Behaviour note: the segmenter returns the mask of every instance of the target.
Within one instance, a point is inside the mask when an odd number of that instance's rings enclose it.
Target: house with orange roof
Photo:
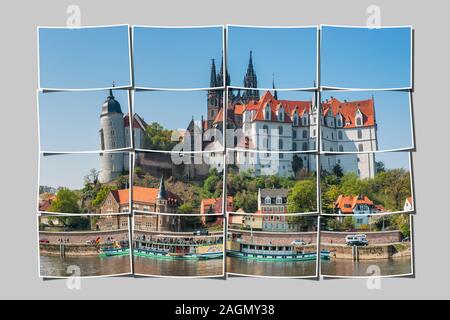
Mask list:
[[[202,199],[200,207],[201,220],[204,225],[213,223],[216,224],[222,224],[223,220],[223,216],[218,216],[224,213],[222,209],[223,207],[223,198],[205,198],[207,199]],[[226,202],[227,209],[225,210],[228,212],[234,212],[234,200],[232,196],[228,196]]]
[[[140,225],[146,228],[146,230],[163,230],[173,228],[173,223],[169,221],[171,216],[160,216],[150,213],[175,213],[180,203],[179,197],[166,190],[163,176],[161,178],[159,188],[151,188],[136,186],[132,187],[133,206],[133,210],[143,214],[139,221]],[[121,213],[126,214],[130,213],[130,189],[121,189],[119,190],[111,190],[106,197],[100,206],[100,213],[105,215],[99,219],[94,228],[98,230],[113,230],[128,227],[128,216],[116,214]]]
[[[404,207],[404,211],[413,211],[414,209],[413,199],[412,197],[408,197],[405,201]]]
[[[334,204],[334,209],[336,214],[344,216],[346,215],[350,215],[354,216],[354,221],[355,227],[359,227],[362,225],[367,225],[369,222],[369,216],[377,212],[374,203],[367,196],[363,195],[353,196],[354,195],[347,196],[343,195],[339,195],[337,199]],[[342,217],[337,218],[342,220]]]

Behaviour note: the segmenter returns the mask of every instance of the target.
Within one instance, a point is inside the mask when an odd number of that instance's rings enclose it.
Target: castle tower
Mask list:
[[[257,88],[257,78],[256,74],[254,70],[252,58],[252,51],[250,51],[249,63],[248,64],[246,75],[245,75],[243,83],[245,88]],[[259,91],[257,90],[245,90],[243,97],[245,101],[245,102],[249,102],[251,100],[259,100]]]
[[[207,128],[211,128],[214,121],[219,111],[220,105],[220,97],[219,90],[209,90],[207,94]],[[210,82],[210,87],[212,88],[221,86],[220,82],[222,77],[217,79],[218,75],[216,71],[215,61],[216,60],[212,59],[211,69]]]
[[[115,100],[111,88],[109,94],[109,95],[103,104],[100,116],[100,134],[101,150],[111,150],[125,147],[125,138],[124,117],[119,102]],[[109,182],[121,174],[124,168],[124,155],[121,153],[101,153],[100,156],[101,167],[99,176],[99,180],[101,183],[105,183]]]

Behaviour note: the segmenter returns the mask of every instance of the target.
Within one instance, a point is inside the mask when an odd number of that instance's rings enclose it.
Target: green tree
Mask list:
[[[257,210],[257,197],[258,197],[256,192],[248,192],[248,191],[244,189],[236,194],[234,198],[234,204],[236,208],[237,209],[241,209],[248,213],[255,213]]]
[[[317,210],[317,191],[316,184],[314,180],[302,180],[298,181],[290,191],[287,201],[288,203],[288,212],[291,213],[309,212]]]
[[[194,209],[193,205],[189,203],[185,203],[181,205],[177,208],[177,213],[182,214],[192,214]]]
[[[62,188],[57,191],[56,200],[53,201],[48,211],[54,212],[67,213],[79,213],[80,209],[78,205],[78,198],[76,193],[66,188]]]
[[[292,166],[294,173],[296,173],[304,167],[302,158],[297,155],[294,155],[293,157]]]
[[[343,177],[344,173],[342,168],[340,164],[338,163],[336,163],[333,168],[333,173],[335,176],[339,178]]]
[[[386,171],[384,162],[380,161],[375,161],[375,173],[381,173]]]
[[[110,191],[115,190],[117,190],[117,187],[115,186],[104,185],[106,186],[102,186],[98,192],[97,192],[95,197],[92,201],[92,206],[96,207],[97,208],[100,206],[108,195]]]
[[[156,122],[151,122],[146,129],[145,147],[149,149],[158,150],[171,151],[178,141],[172,141],[172,130],[168,130],[166,129]]]
[[[219,197],[222,193],[222,182],[223,184],[222,176],[219,175],[216,169],[212,169],[214,170],[211,170],[208,176],[204,181],[203,186],[203,192],[205,197],[210,198],[214,198]]]

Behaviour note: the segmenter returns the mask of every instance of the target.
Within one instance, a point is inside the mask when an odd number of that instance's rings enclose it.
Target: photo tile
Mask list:
[[[410,150],[414,148],[411,93],[403,91],[326,91],[321,93],[321,147],[323,152],[339,153],[377,152],[403,150]]]
[[[140,150],[175,152],[200,152],[223,151],[224,147],[223,129],[224,125],[224,113],[225,90],[201,90],[199,91],[137,91],[134,95],[133,111],[134,115],[134,127],[135,149]]]
[[[129,174],[130,158],[129,152],[104,152],[102,153],[40,154],[40,163],[38,207],[38,212],[57,214],[108,214],[112,215],[130,213],[130,178]]]
[[[274,217],[258,214],[251,215],[229,214],[226,249],[227,261],[227,272],[232,275],[268,277],[305,278],[317,277],[318,243],[318,217],[309,216],[305,217],[283,215]],[[328,255],[323,255],[322,259],[328,259]]]
[[[40,147],[42,152],[81,152],[123,150],[131,147],[129,94],[126,90],[108,90],[88,91],[38,92],[39,110]]]
[[[72,215],[66,216],[42,214],[38,215],[39,261],[39,269],[40,277],[49,278],[96,277],[127,275],[132,273],[130,245],[130,215],[109,215],[105,214],[91,215]]]
[[[200,215],[193,215],[159,214],[134,212],[133,245],[134,271],[136,275],[162,277],[224,277],[224,221],[223,216],[207,217]]]
[[[284,89],[298,89],[313,88],[317,86],[318,54],[318,27],[260,27],[227,25],[227,67],[231,86],[246,88],[272,88],[275,83],[277,88]],[[278,44],[276,48],[269,48],[267,44],[270,39]]]
[[[133,54],[135,85],[139,88],[184,89],[225,87],[224,74],[223,56],[224,40],[224,26],[186,27],[167,27],[133,26]]]
[[[402,27],[387,27],[381,28],[334,26],[322,25],[321,30],[321,68],[321,84],[322,88],[361,89],[409,89],[413,88],[412,79],[412,57],[413,53],[412,42],[413,28],[408,26]]]
[[[321,217],[321,224],[320,239],[321,251],[330,258],[321,260],[321,275],[327,277],[372,277],[376,276],[385,277],[410,276],[414,274],[413,265],[413,246],[411,225],[412,221],[412,216],[408,214],[392,214],[390,215],[382,215],[370,216],[367,221],[360,222],[358,217]]]
[[[129,25],[119,25],[115,26],[84,27],[76,28],[54,27],[38,27],[39,83],[39,89],[69,89],[76,90],[109,88],[113,86],[122,88],[131,86],[131,63],[129,29]]]
[[[320,157],[321,165],[321,189],[322,214],[342,216],[361,216],[361,219],[366,220],[372,215],[387,213],[414,212],[413,182],[411,168],[411,152],[388,152],[386,153],[369,153],[355,154],[325,155]]]
[[[316,100],[317,93],[305,91],[280,91],[275,89],[268,90],[228,89],[227,123],[226,142],[228,148],[243,149],[276,152],[317,152],[318,116]]]
[[[220,153],[173,153],[151,152],[136,152],[133,181],[134,185],[133,189],[134,209],[145,212],[208,215],[206,214],[217,215],[224,213],[223,207],[224,155]],[[164,204],[159,200],[165,199]]]
[[[309,214],[318,214],[317,154],[285,153],[266,153],[246,151],[238,151],[228,150],[227,157],[227,170],[226,174],[227,196],[232,204],[226,210],[231,213],[273,215],[288,214],[292,215]]]

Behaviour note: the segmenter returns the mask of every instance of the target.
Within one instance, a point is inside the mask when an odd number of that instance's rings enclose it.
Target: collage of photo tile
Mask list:
[[[377,28],[338,26],[270,27],[240,26],[168,27],[116,25],[78,28],[38,27],[39,87],[37,94],[39,125],[39,173],[37,206],[40,278],[121,276],[205,278],[258,277],[290,278],[414,277],[412,218],[415,213],[412,156],[415,146],[413,110],[413,27],[389,27]],[[268,46],[268,41],[277,41],[277,47]]]

